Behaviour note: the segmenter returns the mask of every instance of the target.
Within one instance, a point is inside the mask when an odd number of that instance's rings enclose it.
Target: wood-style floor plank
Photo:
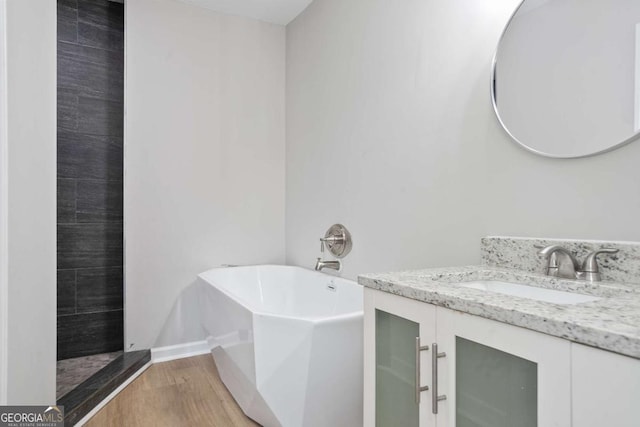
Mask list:
[[[214,427],[254,427],[259,425],[246,417],[220,379],[217,369],[211,355],[203,355],[153,365],[123,390],[87,423],[87,427],[170,427],[191,426]]]

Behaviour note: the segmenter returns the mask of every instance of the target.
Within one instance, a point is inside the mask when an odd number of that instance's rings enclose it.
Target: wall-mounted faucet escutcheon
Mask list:
[[[321,244],[321,253],[324,253],[325,246],[331,254],[337,258],[343,258],[348,255],[352,248],[352,240],[351,235],[347,229],[342,224],[334,224],[328,229],[323,238],[320,238]],[[341,267],[341,263],[339,260],[333,261],[325,261],[318,257],[314,270],[321,271],[324,267],[340,271]]]

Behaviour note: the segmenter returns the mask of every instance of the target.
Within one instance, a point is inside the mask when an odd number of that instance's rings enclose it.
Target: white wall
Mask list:
[[[317,0],[287,27],[287,177],[286,224],[287,263],[311,267],[319,252],[318,239],[333,222],[343,222],[354,235],[353,251],[344,261],[344,276],[353,278],[360,273],[437,266],[479,263],[479,237],[491,234],[640,241],[637,219],[640,215],[639,169],[640,142],[604,155],[582,160],[553,160],[535,156],[514,145],[500,127],[492,111],[489,88],[491,61],[500,33],[519,1],[423,0],[392,1],[384,0]]]
[[[8,295],[8,360],[7,403],[12,404],[51,404],[55,402],[56,374],[56,174],[56,2],[9,0],[6,5],[7,126],[5,131],[8,143],[6,164],[7,191]]]
[[[171,0],[135,0],[126,3],[126,19],[125,220],[125,285],[126,291],[125,346],[136,349],[153,347],[161,334],[165,345],[170,344],[161,330],[181,292],[194,282],[198,273],[220,264],[279,263],[284,262],[284,145],[285,27],[249,19],[225,15]]]

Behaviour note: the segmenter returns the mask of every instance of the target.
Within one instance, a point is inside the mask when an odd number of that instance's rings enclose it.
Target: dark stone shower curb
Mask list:
[[[151,354],[150,350],[140,350],[142,351],[125,352],[106,366],[83,382],[71,391],[58,400],[57,404],[64,406],[65,414],[65,426],[73,426],[94,408],[111,393],[151,360]]]

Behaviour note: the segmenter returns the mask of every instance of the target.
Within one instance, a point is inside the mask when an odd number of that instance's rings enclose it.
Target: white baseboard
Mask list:
[[[159,363],[184,358],[210,353],[211,347],[206,340],[200,341],[150,349],[151,350],[151,359],[153,363]]]
[[[105,406],[118,394],[126,387],[145,371],[145,370],[151,366],[153,362],[149,361],[124,382],[119,386],[88,413],[80,420],[74,425],[77,427],[81,427],[87,422],[95,415]]]

